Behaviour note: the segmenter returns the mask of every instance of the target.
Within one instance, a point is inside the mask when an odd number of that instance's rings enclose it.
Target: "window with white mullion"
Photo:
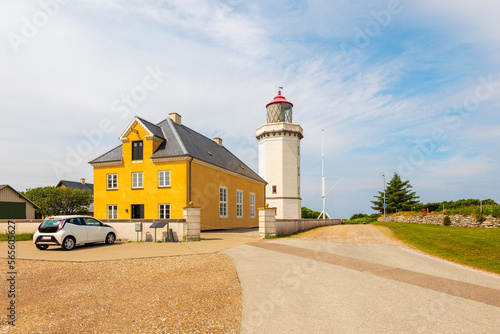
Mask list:
[[[132,188],[143,188],[143,173],[141,172],[135,172],[137,173],[132,173]]]
[[[222,186],[220,188],[219,208],[219,212],[220,218],[227,218],[227,188]]]
[[[237,218],[242,218],[243,216],[243,191],[239,190],[237,190],[236,197],[236,214]]]
[[[250,218],[255,218],[255,195],[254,193],[250,193]]]
[[[117,189],[117,174],[107,174],[107,189]]]
[[[163,170],[158,172],[158,186],[161,187],[170,187],[170,170]]]
[[[109,205],[107,206],[108,210],[107,219],[116,219],[118,218],[118,214],[117,205]]]
[[[159,219],[170,219],[170,204],[159,204]]]

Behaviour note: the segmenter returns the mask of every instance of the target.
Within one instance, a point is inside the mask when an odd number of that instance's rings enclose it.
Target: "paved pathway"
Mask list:
[[[203,232],[201,235],[201,242],[164,243],[154,243],[150,242],[140,243],[132,242],[130,243],[118,242],[112,245],[107,245],[103,243],[76,246],[72,251],[65,251],[59,246],[50,246],[47,250],[41,251],[36,248],[32,241],[21,241],[16,243],[16,258],[21,259],[84,262],[91,261],[99,261],[124,259],[157,257],[215,253],[236,246],[258,240],[258,238],[242,233],[215,233]],[[0,242],[0,258],[7,258],[7,242]]]
[[[329,238],[328,233],[337,242],[318,242],[309,233],[302,238],[289,238],[255,242],[222,251],[233,259],[242,285],[243,314],[242,333],[500,333],[500,275],[490,274],[467,268],[423,254],[407,248],[400,247],[370,226],[363,228],[353,227],[360,230],[349,238],[345,232],[348,226],[340,226],[337,234],[331,227],[314,232],[322,238]]]
[[[235,263],[242,289],[243,314],[242,333],[500,333],[500,275],[490,274],[467,268],[423,254],[403,246],[398,242],[386,237],[390,232],[370,226],[341,226],[319,228],[292,238],[257,241],[255,230],[232,233],[202,233],[202,242],[182,243],[120,243],[113,245],[94,245],[78,247],[68,252],[55,247],[45,251],[38,251],[30,241],[16,243],[17,258],[68,261],[95,261],[222,252],[229,255]],[[8,243],[0,243],[0,257],[5,257]]]

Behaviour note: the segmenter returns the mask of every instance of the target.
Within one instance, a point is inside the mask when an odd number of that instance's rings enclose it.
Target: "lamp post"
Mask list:
[[[386,189],[385,174],[382,174],[382,175],[384,179],[384,202],[383,206],[384,210],[384,222],[386,222]]]

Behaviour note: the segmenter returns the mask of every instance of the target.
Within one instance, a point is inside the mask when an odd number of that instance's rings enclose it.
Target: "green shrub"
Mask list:
[[[360,213],[358,213],[353,215],[348,219],[351,220],[362,218],[368,217],[368,215],[366,214]]]
[[[492,208],[491,213],[492,216],[496,218],[500,218],[500,206],[495,206],[497,207]]]
[[[377,220],[377,218],[368,217],[364,217],[362,218],[350,219],[344,222],[344,224],[368,224],[373,222]]]
[[[304,219],[316,219],[319,217],[320,213],[321,212],[315,211],[314,211],[306,207],[301,207],[301,218]]]
[[[486,217],[485,217],[481,214],[480,214],[476,216],[476,220],[480,223],[483,223],[486,219]]]
[[[450,226],[451,224],[451,220],[449,216],[445,216],[443,220],[443,225],[446,226]]]

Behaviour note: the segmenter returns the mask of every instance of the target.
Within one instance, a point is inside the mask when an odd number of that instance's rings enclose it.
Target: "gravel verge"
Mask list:
[[[1,323],[0,332],[27,333],[119,333],[239,333],[241,321],[241,289],[234,265],[227,255],[216,253],[214,254],[93,262],[63,262],[28,260],[17,260],[18,271],[16,295],[17,315],[18,319],[15,328],[6,324],[6,311],[0,315]],[[8,300],[2,297],[1,309],[6,310]],[[1,265],[2,278],[6,276],[6,265]],[[5,287],[1,295],[7,295]]]

